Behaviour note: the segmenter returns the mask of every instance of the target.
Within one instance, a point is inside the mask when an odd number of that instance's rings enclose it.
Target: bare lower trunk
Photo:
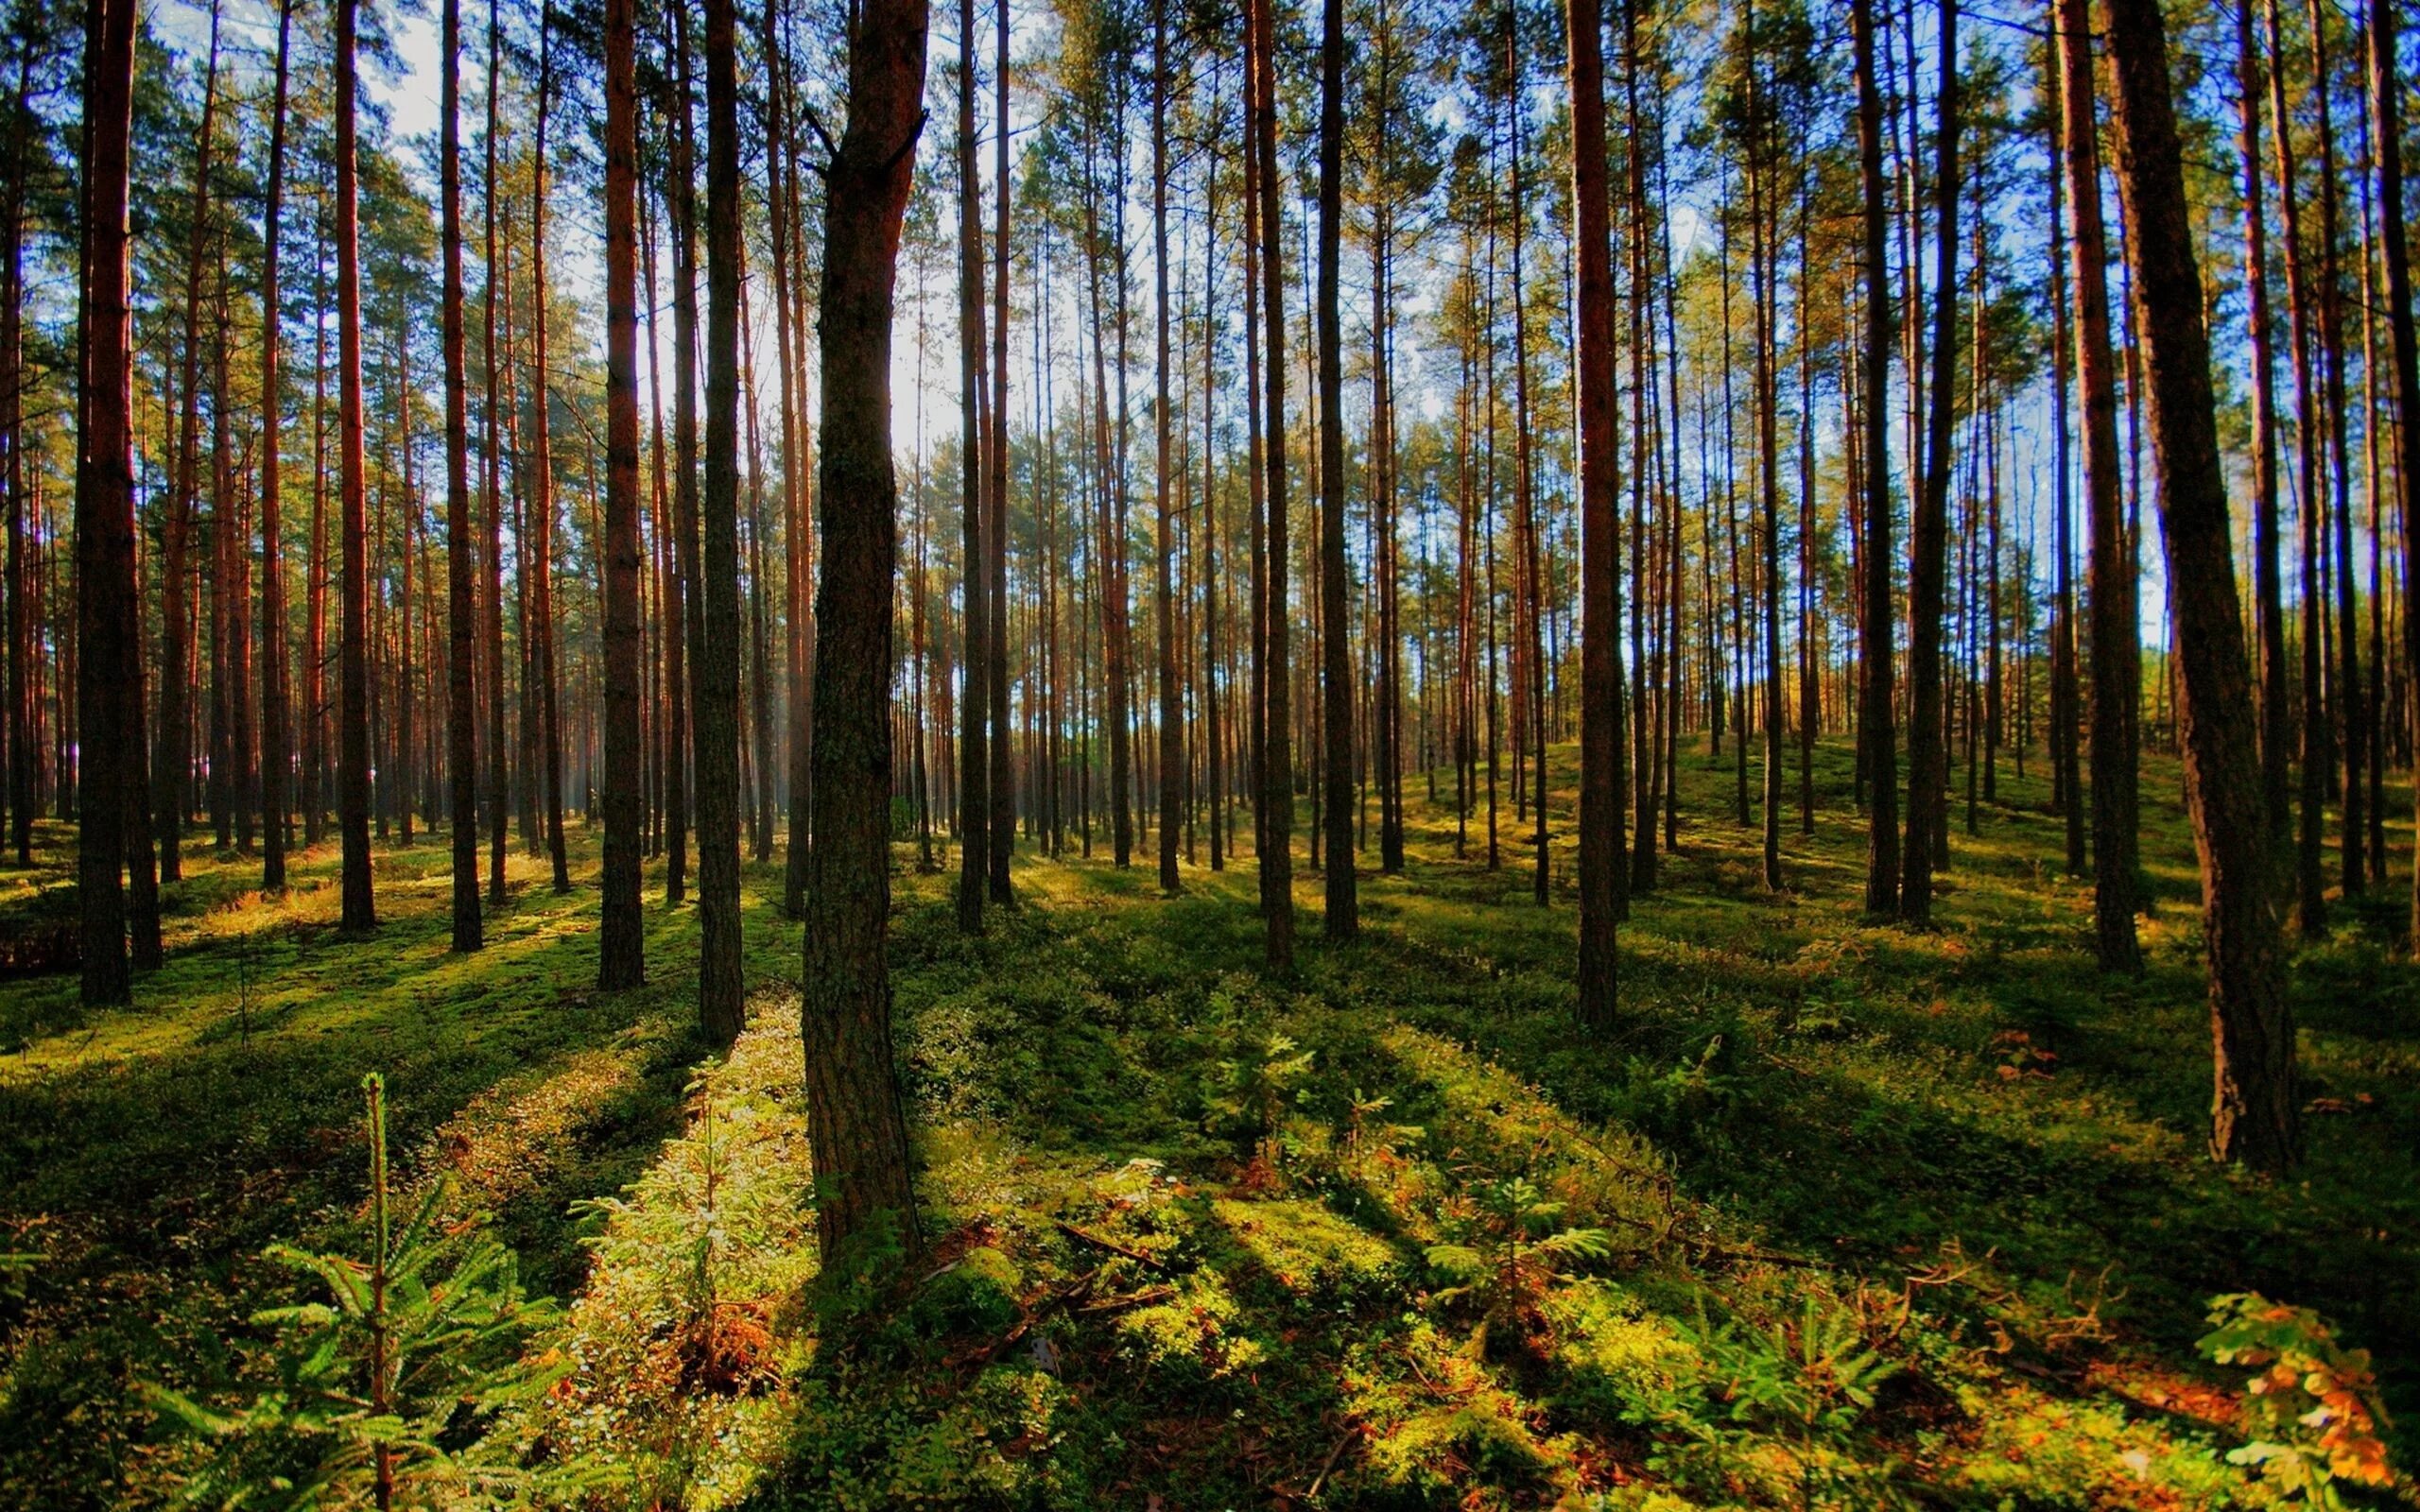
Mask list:
[[[821,450],[819,489],[823,546],[817,610],[824,640],[814,668],[813,832],[804,933],[802,1025],[819,1236],[827,1270],[874,1247],[886,1232],[911,1255],[920,1247],[911,1190],[910,1157],[893,1059],[888,956],[890,736],[889,714],[896,493],[891,465],[890,385],[893,272],[922,115],[926,9],[921,0],[865,0],[850,49],[848,121],[828,171],[821,306]]]
[[[2263,819],[2246,658],[2233,573],[2224,477],[2217,441],[2202,281],[2192,246],[2163,21],[2154,0],[2109,0],[2109,47],[2117,86],[2119,182],[2129,227],[2127,245],[2137,312],[2179,662],[2178,711],[2187,795],[2202,870],[2215,1070],[2211,1150],[2217,1158],[2272,1170],[2291,1165],[2300,1154],[2292,1022],[2285,992],[2282,943]]]

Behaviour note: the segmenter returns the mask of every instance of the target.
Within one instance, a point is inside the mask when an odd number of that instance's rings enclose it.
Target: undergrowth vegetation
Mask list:
[[[1844,749],[1825,748],[1821,833],[1791,853],[1789,893],[1765,897],[1722,808],[1729,775],[1686,760],[1682,848],[1624,930],[1624,1022],[1606,1041],[1573,1032],[1568,850],[1557,851],[1557,907],[1540,913],[1514,869],[1455,857],[1451,811],[1418,807],[1411,871],[1364,883],[1365,940],[1308,950],[1294,980],[1262,977],[1249,869],[1190,871],[1174,900],[1100,864],[1019,859],[1021,905],[970,941],[904,850],[893,936],[901,1072],[917,1115],[920,1224],[826,1274],[816,1256],[795,1022],[796,931],[769,905],[779,876],[750,872],[752,1024],[729,1057],[709,1061],[686,1036],[688,914],[651,904],[650,988],[594,995],[590,893],[556,899],[533,871],[476,960],[444,954],[441,852],[382,855],[388,928],[374,945],[339,944],[320,920],[320,858],[285,901],[235,892],[246,867],[204,863],[179,897],[171,960],[129,1013],[80,1017],[60,982],[16,983],[0,999],[0,1250],[31,1257],[0,1281],[0,1498],[45,1507],[218,1500],[232,1465],[212,1425],[260,1401],[291,1352],[291,1307],[324,1300],[324,1276],[293,1256],[365,1257],[374,1237],[356,1081],[375,1068],[393,1089],[398,1189],[464,1257],[517,1249],[522,1285],[562,1300],[527,1317],[507,1388],[469,1393],[433,1436],[447,1453],[515,1475],[428,1484],[427,1499],[644,1507],[2195,1507],[2390,1504],[2409,1496],[2395,1409],[2419,1410],[2420,1031],[2411,967],[2388,957],[2394,902],[2347,905],[2339,935],[2297,962],[2313,1159],[2290,1183],[2211,1168],[2199,1148],[2207,1074],[2188,842],[2171,802],[2147,835],[2150,971],[2121,984],[2090,970],[2083,885],[2063,876],[2031,782],[1963,833],[1934,933],[1861,924]]]

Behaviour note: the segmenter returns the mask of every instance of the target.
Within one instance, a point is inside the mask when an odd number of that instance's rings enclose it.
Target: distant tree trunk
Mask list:
[[[449,633],[447,744],[452,846],[452,948],[458,952],[476,951],[484,943],[479,894],[473,662],[476,607],[473,588],[472,501],[469,480],[460,201],[459,81],[460,0],[443,0],[441,28],[441,161],[443,370],[448,479],[447,520]],[[271,843],[282,817],[272,810]]]
[[[2286,55],[2276,0],[2265,5],[2269,49],[2277,63],[2270,75],[2271,105],[2279,122],[2275,146],[2295,378],[2301,629],[2299,654],[2303,699],[2301,729],[2295,732],[2282,698],[2273,729],[2283,735],[2274,763],[2280,802],[2295,742],[2300,747],[2299,820],[2290,829],[2281,805],[2276,835],[2295,835],[2293,876],[2298,929],[2306,939],[2325,935],[2323,806],[2329,765],[2322,641],[2318,517],[2322,509],[2320,468],[2325,425],[2318,410],[2312,382],[2314,301],[2305,265],[2297,171],[2284,77]]]
[[[2253,0],[2240,0],[2238,22],[2239,121],[2245,224],[2245,277],[2251,357],[2253,570],[2259,691],[2259,750],[2264,813],[2270,835],[2284,836],[2289,821],[2289,768],[2290,741],[2280,571],[2276,410],[2265,210],[2266,171],[2259,158],[2263,77],[2262,49],[2254,33]],[[2280,118],[2281,134],[2291,124]]]
[[[497,163],[500,113],[498,80],[501,45],[496,0],[490,0],[487,78],[487,108],[482,190],[485,239],[483,378],[483,512],[486,589],[483,627],[488,673],[487,704],[490,755],[487,778],[486,810],[489,837],[488,901],[500,906],[506,900],[507,802],[510,781],[506,719],[503,625],[503,403],[500,381],[498,313],[506,295],[498,288],[503,267],[499,260]]]
[[[282,314],[279,262],[284,199],[291,0],[280,0],[263,232],[261,301],[263,312],[261,400],[262,421],[260,506],[262,692],[262,807],[265,820],[263,887],[272,891],[285,886],[292,744],[282,517]],[[458,68],[449,48],[449,79],[458,92]],[[459,242],[458,222],[450,241],[458,270]],[[172,796],[182,803],[181,784]],[[458,275],[456,318],[459,318]]]
[[[1218,159],[1215,135],[1203,167],[1203,362],[1201,382],[1202,472],[1202,524],[1200,542],[1202,643],[1202,694],[1211,870],[1224,871],[1227,853],[1226,818],[1230,811],[1219,695],[1220,660],[1217,490],[1217,278]],[[1212,122],[1224,124],[1214,75],[1210,112]]]
[[[2109,0],[2108,45],[2116,79],[2119,180],[2129,232],[2126,242],[2135,299],[2180,672],[2178,708],[2187,802],[2201,864],[2214,1042],[2213,1155],[2267,1170],[2291,1166],[2300,1154],[2292,1021],[2285,991],[2282,945],[2258,785],[2248,673],[2228,536],[2228,504],[2217,438],[2202,282],[2192,247],[2163,20],[2154,0]]]
[[[326,282],[327,224],[323,196],[316,224],[312,308],[314,329],[313,392],[313,489],[306,566],[304,643],[305,716],[302,759],[305,786],[304,845],[317,846],[323,834],[329,769],[329,729],[326,686],[326,598],[329,580],[327,526]]]
[[[992,902],[1005,905],[1013,901],[1011,867],[1016,833],[1016,785],[1012,755],[1009,665],[1008,511],[1009,475],[1008,437],[1009,211],[1011,190],[1009,167],[1009,94],[1011,74],[1009,0],[995,0],[995,206],[993,344],[987,421],[987,529],[990,629],[987,639],[989,691],[987,704],[992,722],[987,791],[991,834],[986,853],[988,891]]]
[[[2405,218],[2400,89],[2403,77],[2398,65],[2395,8],[2391,0],[2369,0],[2367,35],[2374,159],[2377,171],[2385,301],[2396,413],[2404,419],[2396,428],[2398,450],[2394,472],[2400,492],[2405,589],[2420,582],[2420,340],[2415,340],[2412,286]],[[2403,615],[2406,679],[2420,667],[2420,617],[2407,600]],[[2411,936],[2420,949],[2420,866],[2414,867]],[[2415,729],[2420,729],[2420,699],[2407,699]]]
[[[708,334],[704,480],[699,572],[701,631],[693,691],[698,804],[700,1022],[710,1040],[718,1045],[734,1041],[744,1023],[739,883],[739,746],[740,617],[738,600],[737,507],[741,224],[735,9],[735,0],[706,0]],[[875,805],[887,830],[887,797]],[[888,629],[887,595],[880,614]]]
[[[2332,81],[2324,15],[2316,6],[2309,8],[2320,152],[2320,288],[2318,316],[2326,390],[2324,407],[2331,447],[2330,508],[2334,524],[2336,634],[2340,643],[2337,702],[2342,711],[2342,891],[2348,899],[2363,891],[2367,868],[2364,855],[2367,796],[2362,787],[2368,740],[2362,687],[2354,584],[2355,570],[2348,457],[2349,409],[2344,370],[2343,283],[2340,262],[2341,206],[2332,106]]]
[[[1165,893],[1178,889],[1178,837],[1185,761],[1182,701],[1176,665],[1176,605],[1173,583],[1173,420],[1170,385],[1170,317],[1167,221],[1168,154],[1167,115],[1171,84],[1166,0],[1153,0],[1152,197],[1156,328],[1155,361],[1155,491],[1156,495],[1155,585],[1159,712],[1158,754],[1158,881]]]
[[[30,106],[33,47],[31,38],[20,35],[18,77],[6,125],[7,175],[0,177],[0,446],[6,449],[5,462],[0,462],[0,489],[6,489],[7,555],[5,572],[7,662],[6,722],[9,841],[20,868],[32,866],[31,836],[42,732],[33,697],[40,672],[33,664],[35,616],[30,612],[35,563],[29,558],[27,532],[29,483],[25,464],[22,395],[26,164],[34,128]]]
[[[789,833],[785,869],[784,913],[792,919],[803,916],[811,838],[809,820],[812,732],[810,679],[812,553],[807,524],[809,434],[804,409],[806,320],[802,319],[804,292],[794,243],[804,241],[799,203],[799,151],[791,105],[796,77],[780,25],[785,7],[770,2],[764,7],[765,53],[772,77],[768,89],[768,131],[775,162],[768,200],[779,356],[780,413],[783,418],[783,517],[785,569],[785,685]]]
[[[2082,393],[2086,491],[2091,523],[2092,791],[2096,936],[2100,965],[2106,971],[2134,973],[2142,968],[2135,929],[2137,858],[2137,717],[2141,676],[2134,545],[2127,528],[2118,463],[2115,388],[2109,328],[2100,163],[2092,83],[2091,42],[2086,0],[2058,0],[2064,157],[2066,168],[2078,369]]]
[[[980,183],[975,120],[976,75],[974,0],[959,0],[958,104],[959,322],[962,644],[959,761],[960,873],[957,900],[958,926],[969,935],[981,933],[989,873],[990,631],[987,511],[984,484],[986,367]]]
[[[188,699],[193,675],[187,596],[194,577],[187,561],[198,492],[202,279],[211,238],[208,233],[219,71],[219,7],[212,5],[210,47],[188,217],[182,325],[180,436],[175,472],[164,523],[161,619],[160,713],[152,776],[159,872],[164,883],[181,880],[181,849],[192,780]]]
[[[824,641],[814,668],[813,834],[804,929],[802,1024],[820,1248],[833,1270],[887,1231],[909,1256],[919,1251],[905,1116],[893,1059],[888,956],[890,744],[889,699],[897,496],[891,463],[890,378],[895,261],[922,120],[926,20],[925,0],[863,0],[849,50],[848,121],[828,169],[821,295],[821,452],[819,485],[823,548],[817,611]]]
[[[1321,578],[1323,713],[1326,936],[1331,940],[1352,939],[1358,927],[1353,818],[1354,688],[1348,627],[1341,340],[1340,277],[1344,33],[1342,0],[1324,0],[1321,61],[1322,86],[1319,185],[1318,302],[1320,468],[1322,504]]]
[[[1258,197],[1256,251],[1262,282],[1261,328],[1266,340],[1262,439],[1266,521],[1261,615],[1264,623],[1261,784],[1260,901],[1266,925],[1265,956],[1272,972],[1290,973],[1293,965],[1291,748],[1289,705],[1289,627],[1288,602],[1288,471],[1285,440],[1282,194],[1276,153],[1276,99],[1273,0],[1247,0],[1251,135]]]
[[[76,518],[78,713],[80,739],[78,885],[82,956],[80,1000],[87,1005],[123,1005],[132,1001],[126,938],[128,917],[123,870],[132,834],[143,835],[148,816],[129,803],[129,769],[140,770],[140,730],[129,726],[125,679],[137,668],[135,541],[130,438],[132,397],[128,377],[130,336],[128,210],[136,21],[128,0],[93,0],[86,9],[83,99],[82,237],[78,323],[81,338]]]
[[[1515,659],[1515,678],[1526,672],[1528,724],[1523,731],[1516,716],[1516,734],[1527,733],[1526,751],[1535,765],[1530,791],[1534,847],[1533,901],[1542,908],[1549,902],[1549,852],[1546,802],[1547,776],[1542,555],[1532,464],[1533,443],[1529,387],[1528,314],[1523,261],[1527,210],[1523,172],[1524,68],[1513,31],[1513,10],[1505,9],[1507,69],[1514,83],[1509,101],[1512,127],[1509,183],[1511,278],[1513,320],[1515,476],[1516,631],[1521,655]]]
[[[339,827],[342,847],[341,924],[351,934],[375,928],[370,848],[370,763],[366,485],[355,120],[354,0],[337,0],[337,233],[338,269],[340,490],[341,493]]]
[[[2052,805],[2063,820],[2067,874],[2081,877],[2086,865],[2085,829],[2083,817],[2078,738],[2080,693],[2076,662],[2072,480],[2069,408],[2073,346],[2066,283],[2063,127],[2055,112],[2048,130],[2050,279],[2052,304],[2052,379],[2053,616],[2051,625],[2048,751],[2052,771]],[[2048,66],[2055,73],[2061,67],[2055,40],[2048,48]],[[2055,27],[2058,0],[2050,0],[2049,16]]]
[[[1579,1018],[1591,1030],[1603,1031],[1615,1022],[1618,1009],[1617,926],[1624,885],[1620,843],[1624,814],[1620,582],[1613,279],[1602,47],[1603,21],[1599,0],[1567,0],[1568,85],[1573,134],[1573,195],[1576,275],[1575,368],[1582,564],[1582,741],[1579,803]]]
[[[677,478],[674,493],[675,577],[672,622],[667,627],[677,756],[669,773],[671,833],[666,870],[666,902],[676,905],[683,900],[687,864],[687,833],[693,796],[700,795],[701,773],[697,769],[694,715],[703,617],[700,585],[697,371],[696,208],[693,97],[686,8],[673,6],[674,89],[666,196],[673,238],[673,282],[675,411],[674,446]]]
[[[1944,732],[1942,648],[1948,500],[1952,459],[1958,309],[1957,270],[1960,127],[1956,0],[1942,0],[1941,18],[1942,76],[1938,102],[1938,161],[1933,186],[1937,219],[1930,420],[1926,449],[1923,495],[1912,516],[1910,590],[1910,773],[1900,908],[1903,920],[1921,925],[1929,922],[1936,840],[1945,791],[1946,753]]]
[[[567,892],[570,886],[562,810],[562,748],[553,586],[555,506],[551,436],[550,299],[546,259],[547,138],[550,121],[552,69],[550,9],[542,9],[531,200],[531,431],[529,531],[523,546],[522,570],[530,589],[525,627],[528,667],[537,683],[526,696],[536,699],[544,837],[556,893]]]
[[[610,991],[640,986],[645,978],[641,878],[644,813],[640,790],[639,423],[637,392],[636,225],[637,130],[632,0],[605,0],[605,277],[607,307],[607,462],[604,552],[604,848],[599,987]],[[463,759],[455,778],[458,803],[469,785],[467,727],[458,716],[456,741]],[[457,550],[457,627],[467,609],[467,551]],[[458,627],[455,682],[467,684],[467,644]],[[447,0],[449,17],[458,0]]]
[[[1873,0],[1853,0],[1851,14],[1857,84],[1863,274],[1864,345],[1860,365],[1862,441],[1859,459],[1864,488],[1860,658],[1863,673],[1858,724],[1861,762],[1870,791],[1865,911],[1876,918],[1895,913],[1898,888],[1897,774],[1894,732],[1892,497],[1889,454],[1889,367],[1895,337],[1885,243],[1887,206],[1882,166],[1882,105],[1876,69]]]

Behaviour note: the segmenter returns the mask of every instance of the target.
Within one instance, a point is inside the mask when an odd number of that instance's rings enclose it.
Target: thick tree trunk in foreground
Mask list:
[[[1324,0],[1319,171],[1318,289],[1319,462],[1322,518],[1320,582],[1323,708],[1326,937],[1334,941],[1351,938],[1357,931],[1357,870],[1354,850],[1353,800],[1355,693],[1349,643],[1342,407],[1341,312],[1340,308],[1343,113],[1343,0]]]
[[[1624,883],[1621,867],[1623,729],[1617,490],[1617,425],[1601,9],[1599,0],[1568,0],[1568,84],[1573,133],[1573,184],[1576,275],[1576,378],[1582,540],[1582,741],[1579,806],[1579,1015],[1583,1024],[1600,1031],[1614,1023],[1617,1010],[1617,931]]]
[[[823,640],[814,669],[813,834],[804,929],[802,1023],[810,1138],[817,1183],[819,1236],[827,1269],[844,1262],[860,1241],[889,1232],[911,1254],[919,1247],[904,1109],[894,1072],[886,936],[889,907],[890,742],[889,694],[897,500],[890,451],[890,345],[895,262],[922,115],[927,9],[922,0],[864,0],[850,51],[847,125],[828,170],[821,302],[821,448],[819,486],[823,547],[817,610]]]
[[[698,818],[700,1022],[713,1043],[729,1044],[744,1023],[739,876],[739,760],[740,627],[737,541],[739,344],[741,254],[738,93],[735,0],[706,0],[706,33],[708,333],[704,471],[699,558],[700,631],[693,691]]]
[[[376,927],[370,849],[370,765],[366,487],[355,118],[354,0],[337,0],[337,237],[338,265],[339,429],[341,518],[338,802],[341,849],[341,924],[347,932],[359,933]]]
[[[639,424],[637,388],[636,227],[637,146],[632,0],[606,0],[605,277],[607,310],[607,459],[604,555],[603,895],[600,926],[599,987],[609,991],[639,986],[644,980],[644,924],[640,893],[644,811],[640,792]]]
[[[2213,1155],[2268,1170],[2288,1167],[2300,1156],[2292,1021],[2285,992],[2281,934],[2263,816],[2247,662],[2233,573],[2226,490],[2216,434],[2202,278],[2193,253],[2164,26],[2156,0],[2109,0],[2109,46],[2117,86],[2119,181],[2130,232],[2127,247],[2134,285],[2177,643],[2179,719],[2187,794],[2201,865],[2214,1042]]]
[[[2078,371],[2081,382],[2086,491],[2091,538],[2091,778],[2096,936],[2100,964],[2105,971],[2134,972],[2142,967],[2135,925],[2137,864],[2137,719],[2140,676],[2134,545],[2127,527],[2118,461],[2098,142],[2093,105],[2091,51],[2086,0],[2058,0],[2063,159],[2066,168]]]
[[[81,1001],[88,1005],[127,1004],[132,996],[126,944],[127,902],[122,873],[131,829],[140,834],[147,816],[128,802],[129,774],[142,760],[138,730],[127,726],[123,679],[136,667],[135,532],[130,442],[132,395],[127,375],[131,325],[129,297],[128,218],[135,25],[132,0],[92,0],[85,26],[83,234],[80,293],[82,342],[76,517],[78,669],[77,700],[80,740],[78,882],[82,954]]]

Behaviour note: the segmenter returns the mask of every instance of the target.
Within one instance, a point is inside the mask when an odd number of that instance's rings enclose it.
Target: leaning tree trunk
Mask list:
[[[819,1235],[827,1268],[837,1268],[865,1242],[888,1236],[911,1254],[919,1247],[904,1112],[893,1064],[888,957],[892,581],[896,545],[896,490],[891,462],[890,376],[895,261],[922,118],[926,22],[925,0],[863,0],[849,57],[848,120],[826,175],[825,241],[821,287],[821,448],[819,486],[823,547],[817,610],[824,640],[815,665],[810,877],[805,899],[802,1026]]]
[[[607,342],[607,466],[604,537],[603,894],[600,925],[599,987],[608,991],[639,986],[644,980],[644,923],[640,895],[644,810],[641,799],[639,443],[635,229],[637,163],[633,0],[606,0],[604,20],[606,70],[605,177]],[[457,774],[458,790],[467,785],[467,775]]]
[[[2248,668],[2233,572],[2225,478],[2218,446],[2202,280],[2193,249],[2163,21],[2155,0],[2110,0],[2108,38],[2117,89],[2118,178],[2130,233],[2126,240],[2138,320],[2178,659],[2178,711],[2187,795],[2202,870],[2215,1070],[2211,1150],[2217,1158],[2272,1170],[2291,1165],[2300,1156],[2292,1020],[2285,991],[2283,951],[2258,775]]]

